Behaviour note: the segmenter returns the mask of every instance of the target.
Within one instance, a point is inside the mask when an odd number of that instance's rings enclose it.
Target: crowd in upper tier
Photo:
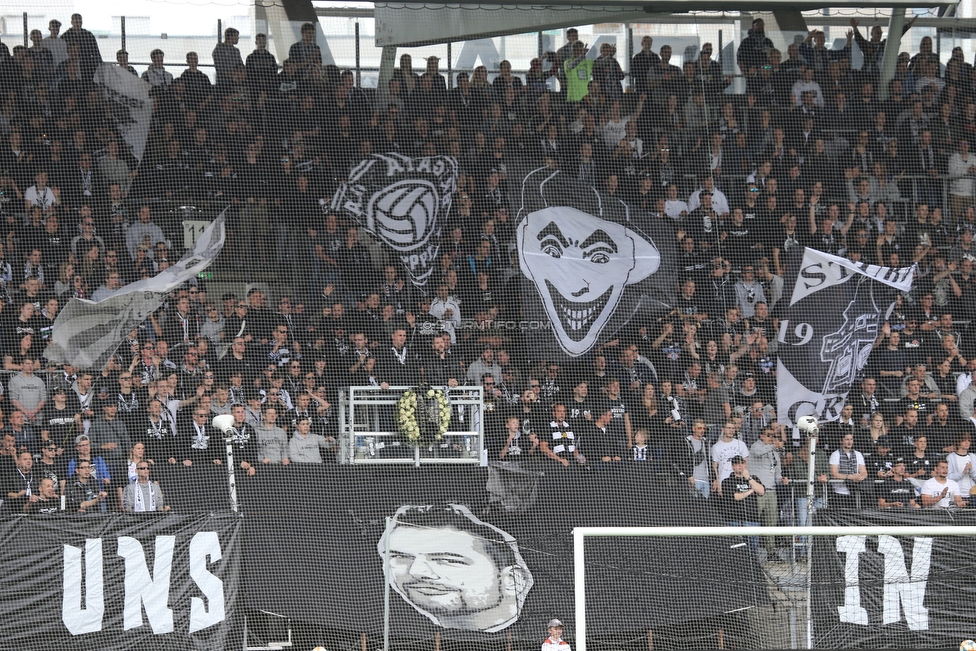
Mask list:
[[[261,33],[244,55],[237,30],[227,29],[213,52],[216,83],[198,68],[198,54],[187,51],[180,75],[167,70],[166,53],[155,49],[143,78],[154,101],[148,139],[139,160],[93,78],[102,61],[97,41],[76,13],[63,35],[56,19],[27,46],[0,47],[0,348],[5,368],[3,474],[12,480],[7,505],[34,504],[29,477],[51,476],[53,491],[70,493],[76,472],[59,461],[89,459],[95,487],[121,488],[139,479],[140,464],[217,464],[225,450],[211,444],[210,415],[233,412],[242,428],[240,468],[253,476],[263,463],[333,460],[337,430],[336,389],[351,385],[483,385],[489,458],[539,454],[546,462],[644,460],[684,468],[696,418],[712,442],[727,435],[751,447],[770,429],[782,467],[795,463],[792,437],[775,423],[776,332],[786,256],[792,247],[810,246],[854,260],[896,266],[918,263],[917,279],[881,330],[863,384],[843,422],[866,454],[887,435],[906,456],[917,449],[918,431],[929,433],[929,450],[956,455],[958,435],[974,428],[976,333],[970,326],[976,304],[974,183],[976,160],[969,143],[976,131],[974,70],[957,47],[943,66],[926,36],[917,53],[900,52],[894,76],[882,89],[879,75],[886,42],[878,26],[865,38],[854,19],[844,48],[831,49],[817,30],[780,52],[757,19],[736,52],[746,92],[736,96],[709,43],[677,67],[670,49],[645,36],[625,75],[613,46],[605,43],[594,58],[571,28],[562,47],[533,60],[523,76],[506,61],[445,77],[435,56],[418,73],[406,53],[381,94],[355,87],[355,74],[325,64],[309,23],[280,66]],[[492,322],[519,319],[524,290],[514,244],[522,178],[540,166],[557,170],[629,206],[634,228],[658,219],[674,233],[680,268],[674,313],[633,326],[570,366],[538,357],[516,330],[493,329]],[[460,173],[434,271],[422,291],[360,225],[330,210],[330,200],[354,162],[374,152],[456,157]],[[215,268],[265,282],[245,292],[207,293],[206,280],[194,279],[129,335],[105,368],[50,367],[43,355],[57,314],[71,296],[99,300],[166,268],[182,254],[182,221],[188,213],[209,218],[226,208],[230,236]],[[82,488],[73,494],[90,509],[101,491],[114,504],[114,492]],[[726,472],[707,462],[698,480],[711,487]],[[131,501],[162,507],[162,499],[146,489]],[[827,451],[842,449],[843,430],[824,437]],[[863,54],[860,70],[851,68],[853,42]],[[122,50],[113,64],[137,74]],[[573,428],[581,433],[577,446],[565,443]]]

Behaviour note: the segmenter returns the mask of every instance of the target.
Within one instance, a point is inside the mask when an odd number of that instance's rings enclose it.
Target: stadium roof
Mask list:
[[[780,0],[750,0],[746,2],[735,0],[663,0],[656,2],[629,0],[551,0],[545,4],[514,4],[490,0],[476,4],[375,3],[376,41],[377,46],[411,46],[555,29],[588,24],[634,22],[687,22],[691,11],[720,11],[742,13],[785,11],[799,16],[800,11],[827,8],[842,10],[903,7],[908,8],[936,7],[956,4],[959,0],[858,0],[850,2],[839,0],[797,0],[791,3]]]

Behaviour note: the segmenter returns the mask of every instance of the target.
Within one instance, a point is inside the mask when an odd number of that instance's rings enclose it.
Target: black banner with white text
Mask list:
[[[236,513],[144,515],[65,514],[18,517],[4,521],[0,527],[3,567],[0,576],[0,592],[3,596],[1,650],[18,650],[38,648],[85,650],[180,649],[209,650],[240,647],[242,632],[238,604],[241,556],[240,549],[241,519]]]
[[[973,638],[976,627],[976,562],[973,557],[971,537],[962,536],[913,536],[910,529],[919,525],[976,526],[976,512],[938,509],[819,512],[817,525],[838,526],[905,526],[906,534],[902,536],[841,536],[815,539],[813,550],[813,586],[814,648],[955,648],[961,640]]]

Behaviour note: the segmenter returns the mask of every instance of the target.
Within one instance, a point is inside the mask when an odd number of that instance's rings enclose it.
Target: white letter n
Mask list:
[[[174,631],[173,612],[167,605],[169,593],[172,559],[175,543],[175,536],[157,536],[155,542],[155,557],[152,577],[149,573],[142,544],[133,537],[119,537],[117,554],[125,559],[125,570],[124,631],[143,625],[142,610],[143,604],[154,634],[170,633]]]
[[[923,602],[929,574],[933,539],[926,537],[913,537],[912,566],[911,573],[908,572],[902,547],[898,540],[890,536],[878,536],[878,550],[884,557],[883,624],[900,622],[902,608],[910,630],[928,630],[928,612]]]

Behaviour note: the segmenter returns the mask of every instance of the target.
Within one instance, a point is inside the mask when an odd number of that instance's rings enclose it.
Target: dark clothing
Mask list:
[[[605,457],[624,457],[625,447],[625,441],[616,439],[609,428],[601,429],[593,423],[586,422],[579,437],[578,442],[581,451],[587,459],[588,463],[599,463]]]
[[[722,498],[725,503],[727,520],[731,522],[759,522],[758,507],[758,496],[753,494],[739,501],[735,501],[735,494],[744,493],[752,489],[751,482],[732,474],[722,482]],[[754,481],[758,482],[758,478],[752,477]]]
[[[75,511],[79,510],[81,503],[87,501],[91,501],[97,497],[101,488],[101,483],[91,478],[88,482],[84,483],[76,479],[67,489],[66,492],[67,502],[69,506],[68,510]],[[98,507],[104,512],[106,509],[104,500]]]
[[[39,492],[40,476],[36,475],[32,471],[25,474],[20,469],[15,467],[4,479],[4,491],[3,498],[4,504],[19,514],[30,496]],[[24,490],[28,491],[23,497],[13,498],[8,497],[8,493],[20,492]]]
[[[377,377],[380,382],[385,382],[392,386],[416,386],[419,382],[420,376],[419,365],[415,355],[406,345],[398,351],[391,345],[384,347],[378,347],[375,354],[377,359]]]
[[[143,426],[131,434],[134,442],[143,442],[146,448],[145,456],[158,464],[164,464],[171,458],[178,458],[178,445],[174,427],[169,418],[165,408],[159,421],[154,421],[147,417],[143,423]]]
[[[879,487],[877,491],[877,497],[884,500],[889,503],[894,502],[900,502],[904,503],[905,507],[909,507],[909,502],[916,499],[916,489],[909,481],[905,480],[897,481],[891,478],[887,478]]]
[[[39,461],[34,464],[32,472],[37,478],[37,485],[40,486],[40,481],[45,478],[50,478],[54,483],[56,490],[60,491],[60,482],[68,479],[67,466],[67,462],[63,457],[56,457],[53,464],[47,464]]]

